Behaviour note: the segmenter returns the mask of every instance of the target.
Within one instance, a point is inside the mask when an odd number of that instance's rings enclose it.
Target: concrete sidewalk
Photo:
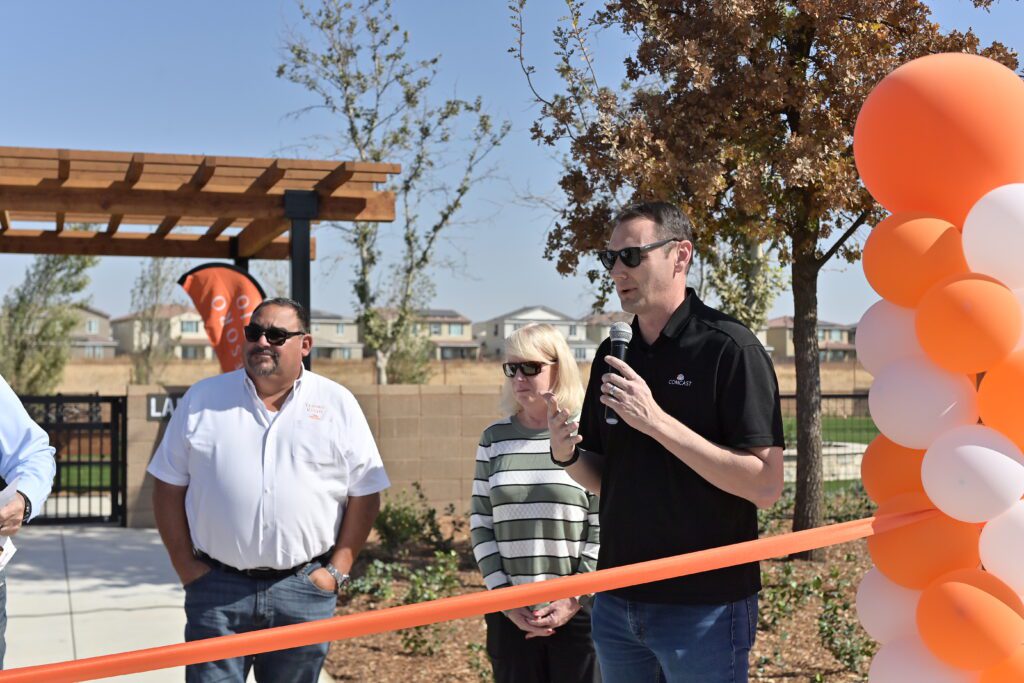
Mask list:
[[[14,539],[18,551],[7,568],[8,602],[6,669],[89,657],[182,642],[185,624],[184,595],[156,530],[97,526],[68,526],[58,527],[25,527]],[[183,682],[183,667],[104,680],[148,683]],[[332,680],[325,674],[321,674],[321,683]]]

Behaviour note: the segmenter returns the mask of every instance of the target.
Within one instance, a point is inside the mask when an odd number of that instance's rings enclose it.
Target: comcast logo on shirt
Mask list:
[[[692,381],[686,379],[684,373],[680,373],[674,378],[669,380],[668,383],[669,385],[682,386],[687,387],[692,385]]]

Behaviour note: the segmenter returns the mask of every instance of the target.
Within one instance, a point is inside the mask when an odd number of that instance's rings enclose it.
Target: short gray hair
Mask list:
[[[693,229],[692,222],[686,214],[673,204],[666,202],[655,201],[632,204],[622,209],[615,217],[613,222],[615,226],[628,221],[640,218],[648,219],[656,224],[658,235],[661,239],[675,239],[693,242]]]

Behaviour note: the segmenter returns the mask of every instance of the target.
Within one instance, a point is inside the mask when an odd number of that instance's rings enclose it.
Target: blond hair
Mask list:
[[[518,357],[528,361],[555,363],[556,374],[551,389],[561,409],[568,410],[571,415],[577,415],[582,407],[584,392],[579,368],[564,336],[550,324],[531,323],[513,332],[505,341],[505,349],[506,357]],[[514,415],[520,411],[521,407],[515,399],[511,378],[506,378],[501,391],[501,414]]]

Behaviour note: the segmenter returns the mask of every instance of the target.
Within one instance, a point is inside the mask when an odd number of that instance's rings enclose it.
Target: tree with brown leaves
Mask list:
[[[517,0],[510,7],[519,42],[512,48],[542,109],[532,129],[536,141],[568,151],[561,183],[565,204],[548,238],[548,254],[563,274],[577,271],[581,255],[603,246],[614,214],[623,202],[655,198],[675,202],[690,214],[697,229],[697,249],[728,242],[739,251],[764,244],[790,269],[793,296],[797,381],[797,480],[794,531],[818,526],[822,523],[821,401],[817,323],[818,274],[833,256],[852,262],[859,258],[858,230],[876,223],[885,214],[860,184],[853,159],[852,136],[858,111],[873,86],[896,67],[914,58],[937,52],[968,52],[986,55],[1016,70],[1017,55],[999,42],[982,48],[975,33],[940,30],[921,0],[610,0],[588,19],[581,1],[567,0],[568,16],[553,30],[564,91],[543,97],[534,86],[534,71],[523,54],[525,0]],[[590,44],[592,30],[620,30],[635,42],[622,86],[610,89],[597,83]],[[976,7],[987,7],[991,0],[973,0]]]

